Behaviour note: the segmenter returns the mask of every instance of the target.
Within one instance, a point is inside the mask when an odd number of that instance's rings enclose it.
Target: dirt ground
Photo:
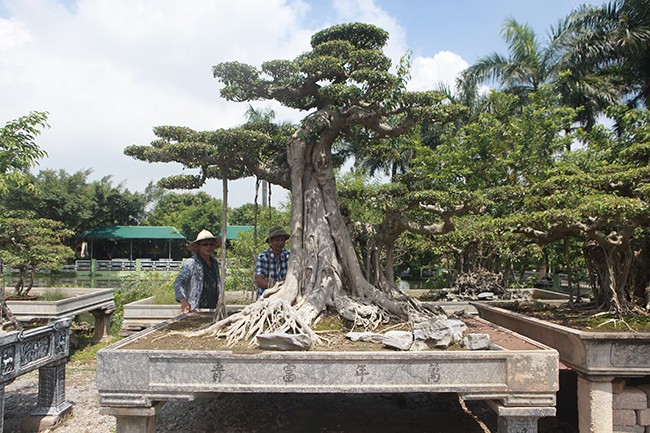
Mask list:
[[[211,313],[193,313],[188,316],[161,329],[147,334],[123,347],[129,349],[162,350],[231,350],[236,353],[253,353],[259,351],[245,342],[239,343],[234,346],[226,346],[223,339],[216,339],[208,335],[188,337],[182,333],[189,331],[195,331],[210,325],[212,318]],[[523,339],[506,330],[474,316],[462,316],[462,319],[468,327],[468,333],[486,333],[490,335],[490,342],[510,350],[533,350],[539,348],[527,340]],[[364,351],[393,350],[374,343],[357,341],[353,342],[345,337],[346,330],[341,331],[337,317],[330,326],[336,330],[318,332],[323,339],[323,345],[312,349],[316,350],[337,351]],[[434,350],[466,350],[458,344],[456,344],[447,349],[431,349]],[[380,328],[375,332],[384,332],[389,328]]]

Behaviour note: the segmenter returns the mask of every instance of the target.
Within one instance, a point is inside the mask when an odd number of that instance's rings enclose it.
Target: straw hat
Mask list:
[[[187,247],[188,250],[194,253],[198,251],[198,243],[205,240],[215,240],[218,245],[221,238],[212,234],[210,231],[204,229],[197,235],[196,239],[188,244]]]
[[[275,237],[284,237],[285,240],[289,238],[290,236],[283,228],[279,226],[275,226],[270,229],[267,237],[266,240],[267,243],[270,243],[270,240]]]

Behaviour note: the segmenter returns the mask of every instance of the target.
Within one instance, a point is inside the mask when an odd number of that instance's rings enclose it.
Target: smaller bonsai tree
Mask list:
[[[5,193],[11,185],[15,185],[26,188],[32,188],[27,176],[28,170],[37,164],[37,160],[47,154],[35,143],[35,139],[40,133],[39,127],[43,128],[48,127],[47,121],[47,112],[33,112],[26,116],[7,122],[4,127],[0,127],[0,192]],[[0,240],[1,253],[0,260],[0,272],[3,278],[0,287],[0,302],[2,313],[15,327],[19,326],[6,306],[4,294],[4,273],[5,256],[10,257],[10,252],[5,248],[5,240]],[[3,219],[0,223],[0,231],[7,231],[6,223]],[[6,242],[10,243],[12,238],[7,238]]]
[[[36,269],[48,269],[57,270],[66,264],[66,260],[74,258],[74,251],[62,243],[73,235],[72,231],[65,229],[63,223],[49,219],[35,218],[31,215],[20,215],[0,219],[0,258],[3,262],[19,270],[19,278],[14,288],[16,296],[27,296],[34,283]],[[29,277],[26,283],[28,271]]]

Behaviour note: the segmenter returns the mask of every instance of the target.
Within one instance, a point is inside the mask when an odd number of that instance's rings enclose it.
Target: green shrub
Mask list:
[[[225,284],[224,291],[249,291],[253,284],[252,269],[244,269],[240,268],[236,269],[229,268]]]
[[[176,277],[176,273],[171,275],[164,273],[146,272],[148,273],[140,273],[137,277],[124,280],[121,288],[116,291],[114,295],[116,310],[112,316],[111,331],[112,335],[117,335],[122,325],[124,313],[124,305],[139,300],[153,296],[157,296],[160,302],[154,301],[158,304],[162,304],[175,303],[173,291],[173,282]],[[171,295],[171,300],[165,298],[167,292]]]

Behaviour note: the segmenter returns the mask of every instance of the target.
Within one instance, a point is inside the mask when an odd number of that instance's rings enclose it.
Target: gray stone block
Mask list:
[[[389,331],[384,334],[383,343],[386,346],[394,348],[401,350],[409,350],[413,342],[413,333],[406,331],[392,330],[394,331]]]
[[[646,393],[637,387],[626,387],[621,393],[613,395],[613,409],[643,409],[648,408],[648,397]]]
[[[471,333],[473,334],[468,334],[464,337],[463,341],[463,345],[469,350],[482,350],[489,349],[490,345],[490,338],[489,334]]]
[[[613,428],[613,433],[645,433],[646,429],[644,427],[636,425],[634,426],[628,426],[614,425]]]
[[[650,408],[646,408],[648,409],[644,409],[638,410],[636,411],[637,419],[637,424],[644,426],[650,426]]]
[[[352,341],[359,341],[370,342],[379,344],[383,344],[384,335],[380,333],[368,332],[349,332],[344,335]]]
[[[309,335],[303,334],[273,333],[267,333],[257,335],[257,342],[261,349],[266,350],[296,351],[305,350],[309,350],[312,344],[312,341]]]
[[[637,415],[635,410],[629,409],[614,409],[613,412],[613,424],[615,425],[628,426],[637,424]]]

